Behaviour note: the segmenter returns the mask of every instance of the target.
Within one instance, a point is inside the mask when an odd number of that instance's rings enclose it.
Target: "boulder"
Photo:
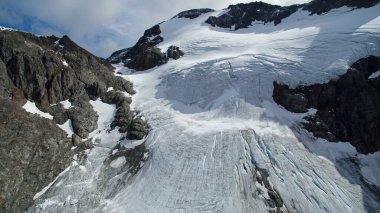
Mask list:
[[[127,138],[131,140],[140,140],[144,138],[147,134],[148,132],[147,127],[145,121],[138,117],[134,119],[133,120],[129,127],[128,126],[128,131]]]
[[[183,51],[180,50],[179,47],[175,46],[170,46],[167,51],[167,53],[166,53],[168,58],[171,58],[176,60],[183,56],[184,55]]]

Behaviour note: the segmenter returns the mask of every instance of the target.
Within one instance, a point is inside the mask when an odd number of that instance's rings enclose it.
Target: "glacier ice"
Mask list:
[[[347,8],[341,8],[321,16],[310,16],[304,11],[299,11],[286,19],[279,25],[256,23],[250,28],[232,32],[203,24],[209,14],[190,20],[174,18],[160,25],[165,41],[158,46],[163,50],[172,45],[179,46],[186,54],[178,61],[171,60],[168,64],[142,72],[133,72],[117,64],[117,69],[124,77],[133,82],[137,92],[133,97],[133,108],[141,112],[153,130],[144,141],[127,141],[131,150],[144,146],[148,152],[142,151],[142,161],[133,172],[122,158],[111,158],[119,152],[112,150],[121,136],[116,132],[99,131],[90,136],[100,138],[98,145],[77,158],[78,165],[70,167],[36,202],[29,212],[266,212],[274,207],[268,204],[268,189],[259,181],[264,173],[268,173],[267,184],[280,194],[288,212],[374,212],[380,208],[379,196],[372,190],[379,186],[378,153],[370,156],[357,155],[356,150],[347,143],[330,143],[314,137],[299,126],[304,114],[289,113],[272,101],[273,80],[295,86],[302,84],[321,83],[337,77],[354,61],[368,54],[380,54],[371,41],[380,36],[380,5],[367,9],[351,10]],[[104,129],[110,124],[115,108],[93,107],[104,115],[99,119]],[[308,113],[316,113],[311,108]],[[97,106],[103,105],[98,101]]]

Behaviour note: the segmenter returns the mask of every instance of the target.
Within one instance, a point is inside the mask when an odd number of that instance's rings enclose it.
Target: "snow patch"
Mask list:
[[[68,119],[65,123],[61,125],[57,124],[58,128],[59,127],[67,133],[67,137],[71,137],[74,133],[73,126],[72,128],[72,123],[71,119]]]
[[[63,60],[62,63],[64,66],[68,67],[69,66],[66,60]]]
[[[119,157],[111,162],[110,165],[112,168],[118,168],[123,166],[126,162],[126,160],[124,156],[120,156],[122,157]]]
[[[16,30],[11,28],[0,26],[0,31],[14,31]]]
[[[63,105],[64,109],[68,109],[72,107],[71,102],[69,100],[66,100],[59,102]]]
[[[48,113],[45,113],[39,110],[34,102],[30,102],[29,100],[23,105],[22,109],[23,108],[28,112],[34,114],[36,114],[42,117],[47,118],[51,120],[53,119],[53,116]]]
[[[120,129],[118,127],[112,130],[110,126],[113,120],[116,113],[116,105],[114,104],[108,104],[101,101],[101,99],[98,99],[94,101],[91,100],[90,103],[97,114],[99,115],[98,120],[98,128],[89,134],[89,138],[92,138],[92,142],[95,144],[101,144],[105,146],[109,146],[109,148],[113,148],[123,135],[123,134],[119,133],[118,129]]]
[[[380,71],[376,71],[378,72],[373,73],[369,76],[369,80],[370,79],[378,78],[380,75]]]

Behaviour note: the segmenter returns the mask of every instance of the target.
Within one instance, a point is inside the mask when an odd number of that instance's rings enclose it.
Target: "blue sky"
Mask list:
[[[96,55],[104,57],[108,57],[113,51],[133,45],[146,29],[158,23],[169,19],[178,13],[184,10],[198,8],[204,8],[221,9],[226,7],[231,4],[251,2],[253,0],[201,0],[197,1],[191,0],[146,0],[142,1],[132,0],[25,0],[0,0],[0,25],[25,31],[34,33],[40,35],[49,35],[54,34],[58,36],[67,35],[80,45]],[[265,2],[282,5],[287,5],[295,3],[303,3],[311,0],[264,0]]]

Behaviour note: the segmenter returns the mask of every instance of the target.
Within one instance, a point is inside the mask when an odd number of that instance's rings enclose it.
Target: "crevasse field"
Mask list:
[[[267,212],[272,209],[266,205],[267,189],[256,180],[260,170],[268,170],[270,184],[281,196],[289,212],[375,212],[380,210],[379,197],[369,189],[369,185],[380,185],[380,153],[361,155],[348,142],[331,143],[315,138],[300,126],[304,114],[289,113],[272,100],[273,80],[293,86],[326,82],[343,74],[351,63],[368,54],[380,54],[380,5],[371,8],[354,10],[343,8],[331,11],[327,14],[309,16],[308,12],[301,10],[283,20],[280,25],[253,23],[252,27],[235,31],[211,27],[203,22],[211,15],[217,15],[225,11],[205,14],[193,20],[174,18],[160,24],[164,41],[158,47],[165,51],[170,45],[177,45],[186,55],[178,60],[170,60],[168,64],[142,72],[133,72],[121,65],[115,65],[115,73],[133,82],[137,93],[132,96],[134,109],[143,115],[151,127],[149,135],[142,141],[121,141],[124,146],[132,148],[143,143],[147,150],[137,172],[130,171],[123,156],[110,161],[109,156],[117,152],[114,148],[121,136],[116,130],[107,131],[115,113],[115,106],[103,103],[99,100],[91,102],[100,116],[97,130],[90,135],[95,143],[95,148],[88,150],[86,155],[76,156],[71,166],[58,176],[56,180],[35,196],[36,204],[28,211],[33,212]],[[359,162],[360,167],[352,163],[352,158]],[[311,108],[308,113],[316,113]]]

